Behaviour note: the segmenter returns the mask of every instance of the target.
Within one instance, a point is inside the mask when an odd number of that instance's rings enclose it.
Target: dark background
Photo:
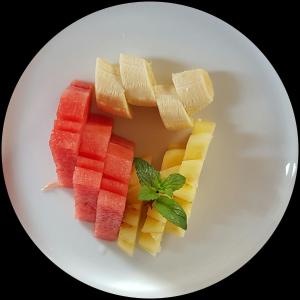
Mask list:
[[[41,47],[57,33],[76,20],[90,13],[113,4],[101,5],[93,5],[85,0],[78,4],[72,2],[64,6],[67,2],[41,1],[33,6],[28,2],[23,6],[14,2],[0,9],[1,35],[1,81],[0,90],[1,122],[3,122],[7,105],[17,81],[28,64]],[[241,1],[237,4],[226,0],[226,5],[219,6],[218,1],[190,1],[185,3],[217,16],[235,27],[253,41],[272,63],[282,80],[288,92],[295,110],[296,96],[296,88],[299,88],[299,73],[295,72],[299,66],[299,27],[296,5],[291,1],[284,1],[264,7],[263,2]],[[106,294],[83,284],[68,275],[59,269],[45,257],[31,241],[20,224],[12,208],[5,190],[3,178],[1,178],[3,186],[0,203],[1,223],[1,273],[2,277],[1,286],[1,293],[8,292],[12,296],[21,295],[27,297],[37,298],[46,296],[53,297],[82,295],[87,299],[93,297],[105,297]],[[286,213],[277,229],[269,241],[257,255],[241,269],[226,279],[197,293],[202,299],[210,299],[216,296],[244,298],[245,296],[258,297],[264,295],[268,297],[274,297],[284,292],[285,296],[297,294],[297,269],[299,265],[297,240],[299,240],[299,233],[296,229],[296,197],[295,191]],[[292,270],[296,270],[295,276]]]

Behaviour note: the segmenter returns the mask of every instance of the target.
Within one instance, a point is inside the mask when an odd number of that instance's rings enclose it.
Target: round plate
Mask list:
[[[30,237],[46,256],[62,269],[79,280],[96,288],[115,294],[137,297],[164,297],[184,294],[201,289],[219,281],[238,269],[257,253],[274,231],[281,219],[288,204],[294,185],[298,156],[298,140],[295,120],[288,96],[281,81],[272,66],[260,51],[242,34],[226,23],[206,13],[187,7],[164,3],[131,3],[98,11],[76,22],[58,34],[36,55],[23,74],[15,89],[8,108],[3,134],[2,154],[5,179],[11,201],[18,217]],[[199,191],[194,204],[188,232],[183,239],[165,235],[162,245],[162,252],[155,258],[138,249],[133,258],[127,257],[114,242],[108,243],[93,238],[92,227],[74,219],[72,191],[64,188],[42,193],[41,186],[55,178],[55,168],[48,145],[48,141],[60,95],[72,79],[93,80],[96,56],[101,56],[117,63],[120,52],[142,56],[151,60],[159,82],[170,82],[172,72],[201,67],[210,72],[215,88],[215,100],[199,117],[215,121],[217,127],[199,183]],[[148,153],[153,155],[157,166],[169,141],[180,141],[188,132],[166,132],[155,109],[134,109],[134,121],[116,119],[115,132],[135,141],[137,145],[137,155]]]

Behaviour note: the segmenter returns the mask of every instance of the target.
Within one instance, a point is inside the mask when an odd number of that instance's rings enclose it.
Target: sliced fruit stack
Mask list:
[[[191,134],[186,145],[172,145],[165,153],[162,163],[160,174],[163,179],[174,173],[179,173],[186,177],[186,183],[182,188],[174,192],[174,199],[185,211],[188,218],[191,216],[192,206],[197,191],[199,178],[209,145],[212,139],[216,123],[199,120],[196,120]],[[186,231],[169,222],[157,212],[155,208],[148,206],[146,216],[141,228],[138,241],[139,246],[146,251],[154,256],[161,251],[161,243],[164,232],[183,237]],[[124,232],[120,231],[118,242],[119,246],[131,256],[134,250],[134,244],[137,233],[138,217],[133,229],[132,225],[128,221],[128,217],[124,217],[123,222]],[[134,194],[134,199],[138,199],[138,188]],[[141,208],[138,209],[140,213]]]
[[[193,120],[192,115],[200,111],[213,101],[214,95],[213,85],[208,72],[203,69],[196,69],[172,74],[172,84],[168,85],[161,85],[157,84],[152,68],[151,64],[143,58],[125,54],[120,54],[119,60],[119,64],[111,64],[103,59],[97,58],[96,65],[95,77],[96,99],[99,109],[117,116],[128,118],[133,118],[128,103],[136,106],[157,107],[165,127],[170,130],[176,130],[193,127]]]
[[[66,89],[61,97],[57,112],[57,119],[55,120],[49,143],[56,167],[59,185],[65,187],[73,187],[75,199],[75,217],[80,220],[95,223],[95,237],[107,240],[116,240],[123,216],[133,160],[134,143],[112,134],[113,120],[107,117],[89,114],[90,105],[93,88],[93,84],[79,81],[73,81],[70,86]]]

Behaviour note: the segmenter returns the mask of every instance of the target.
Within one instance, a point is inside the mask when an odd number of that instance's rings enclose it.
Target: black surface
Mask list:
[[[1,67],[0,98],[2,123],[9,99],[19,78],[29,62],[42,46],[58,32],[79,18],[104,7],[99,4],[93,6],[87,2],[63,8],[59,3],[40,1],[41,4],[21,6],[14,3],[0,10],[1,18]],[[34,299],[45,294],[51,297],[84,295],[86,299],[93,297],[105,297],[104,293],[85,285],[71,277],[59,269],[44,256],[31,241],[20,224],[14,212],[4,189],[1,195],[1,227],[2,231],[1,244],[1,275],[3,275],[1,285],[1,293],[8,291],[11,296],[22,293],[23,298],[31,295]],[[296,102],[296,91],[299,87],[299,74],[295,73],[299,67],[299,48],[296,44],[299,34],[296,8],[292,1],[285,1],[265,8],[261,6],[263,2],[244,2],[237,5],[230,3],[220,6],[214,1],[197,5],[190,2],[192,6],[197,7],[220,18],[234,26],[248,37],[258,46],[274,66],[282,80],[288,92],[294,107]],[[295,192],[285,215],[278,228],[263,249],[248,263],[242,268],[231,276],[215,285],[196,293],[204,300],[215,296],[243,298],[247,296],[257,297],[263,294],[269,297],[275,297],[280,293],[291,294],[297,291],[296,276],[291,272],[299,267],[299,246],[295,243],[299,236],[296,228],[297,224],[296,219],[296,197]]]

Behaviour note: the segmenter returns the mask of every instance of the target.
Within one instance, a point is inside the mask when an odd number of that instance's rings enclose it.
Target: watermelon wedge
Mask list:
[[[70,85],[70,87],[73,87],[85,89],[91,91],[94,89],[94,85],[93,83],[77,80],[73,80]]]
[[[128,184],[123,183],[119,181],[115,180],[111,178],[108,178],[104,176],[102,179],[101,184],[101,189],[115,193],[126,197],[127,196],[128,188]]]
[[[59,184],[65,187],[72,187],[72,182],[73,174],[77,159],[79,149],[80,141],[80,134],[72,132],[55,129],[51,134],[49,144],[56,167],[58,179]]]
[[[73,122],[74,121],[59,120],[59,119],[54,121],[54,130],[59,130],[71,132],[76,133],[81,133],[83,127],[83,123]]]
[[[65,89],[61,97],[57,112],[57,119],[66,120],[83,123],[86,122],[87,117],[90,106],[92,90],[84,89],[72,86]]]
[[[130,149],[121,145],[115,144],[110,142],[108,146],[107,152],[104,164],[104,174],[108,177],[113,178],[126,184],[128,184],[131,174],[132,165],[133,159],[133,154],[134,156],[133,150]]]
[[[97,172],[103,173],[104,166],[104,162],[103,161],[99,161],[88,158],[82,156],[78,156],[77,159],[76,166],[79,167],[91,170],[93,170]]]
[[[132,151],[134,150],[134,146],[135,146],[134,142],[133,142],[121,137],[114,134],[112,134],[111,137],[110,142],[113,144],[115,144],[126,147],[127,148],[132,150]]]
[[[75,217],[80,220],[90,222],[95,222],[96,214],[97,201],[102,177],[102,173],[87,169],[76,166],[73,177],[73,181],[75,200]]]
[[[96,221],[95,226],[95,236],[102,239],[111,241],[117,239],[118,234],[124,212],[126,200],[126,197],[112,192],[100,189],[97,205]]]
[[[80,155],[89,158],[97,160],[104,160],[107,150],[109,142],[111,135],[113,122],[111,118],[99,116],[92,115],[88,120],[83,129],[81,137],[81,142],[79,151]]]

